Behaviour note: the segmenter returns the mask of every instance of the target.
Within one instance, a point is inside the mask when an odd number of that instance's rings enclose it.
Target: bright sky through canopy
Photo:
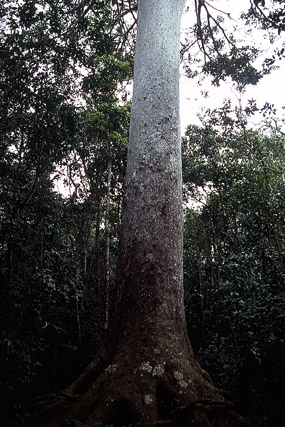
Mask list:
[[[256,99],[259,109],[267,102],[273,104],[277,110],[277,115],[282,116],[282,107],[285,106],[284,95],[284,88],[285,66],[281,61],[277,64],[280,68],[274,71],[270,75],[264,76],[256,86],[249,85],[246,90],[242,95],[234,89],[233,83],[229,80],[225,83],[223,81],[219,87],[214,87],[211,83],[211,78],[207,77],[199,85],[198,78],[192,79],[186,77],[182,67],[181,69],[180,90],[180,106],[181,126],[182,134],[189,123],[200,123],[197,114],[208,108],[218,108],[222,106],[224,100],[230,98],[233,104],[237,106],[241,99],[243,107],[247,104],[247,99]],[[225,16],[224,27],[230,32],[236,26],[234,35],[239,34],[239,37],[246,37],[246,44],[252,44],[264,52],[263,57],[259,59],[260,63],[266,56],[271,56],[273,49],[264,30],[253,28],[252,34],[246,34],[247,29],[239,17],[241,13],[248,11],[250,0],[239,0],[238,2],[225,0],[216,0],[213,2],[208,2],[218,9],[231,14],[232,20]],[[195,18],[193,0],[188,0],[189,11],[184,14],[182,22],[182,32],[190,26]],[[283,34],[281,34],[278,45],[281,46]],[[207,92],[207,97],[202,96]],[[213,10],[213,13],[219,14]]]

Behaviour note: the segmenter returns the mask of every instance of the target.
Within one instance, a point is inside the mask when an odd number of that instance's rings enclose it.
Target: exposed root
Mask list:
[[[112,363],[96,359],[86,370],[76,382],[62,392],[38,397],[29,407],[35,414],[29,418],[27,426],[56,427],[65,426],[73,419],[79,420],[90,426],[98,421],[118,427],[124,425],[133,424],[147,427],[154,426],[166,426],[181,427],[185,426],[204,427],[210,426],[225,427],[234,427],[243,425],[241,419],[235,414],[232,404],[224,400],[205,376],[201,368],[194,360],[189,359],[189,354],[183,351],[176,353],[175,343],[164,349],[158,348],[147,351],[131,354],[122,350],[114,356]]]
[[[132,323],[122,329],[121,335],[111,334],[107,336],[94,360],[77,380],[62,392],[38,397],[29,406],[32,413],[26,425],[42,427],[65,427],[73,420],[78,420],[90,426],[100,422],[118,427],[131,424],[146,427],[159,426],[190,427],[235,427],[243,425],[241,419],[235,414],[232,404],[224,399],[212,383],[210,378],[195,360],[188,340],[177,328],[180,324],[174,321],[172,328],[169,321],[158,327],[154,319],[152,326],[132,328]]]

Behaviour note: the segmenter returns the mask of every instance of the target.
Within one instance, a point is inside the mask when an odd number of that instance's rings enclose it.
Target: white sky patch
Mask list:
[[[200,124],[198,114],[203,114],[203,110],[218,108],[222,106],[225,99],[230,99],[232,103],[233,107],[241,102],[245,107],[248,99],[253,99],[257,101],[257,105],[260,109],[267,102],[274,105],[277,111],[277,115],[282,116],[283,112],[281,108],[285,106],[284,93],[284,89],[285,66],[284,61],[277,61],[276,65],[281,67],[263,78],[256,86],[249,85],[246,90],[242,95],[234,89],[234,86],[230,79],[226,82],[221,82],[220,86],[216,87],[211,84],[211,77],[206,77],[200,84],[198,78],[192,79],[187,78],[181,65],[180,90],[180,108],[181,130],[183,135],[188,124]],[[251,34],[246,34],[247,28],[240,18],[240,14],[248,10],[249,6],[249,0],[240,0],[236,2],[225,0],[216,0],[212,5],[225,12],[231,12],[232,22],[226,15],[223,27],[230,32],[236,25],[235,35],[238,30],[240,37],[244,37],[246,44],[252,44],[265,52],[257,63],[261,63],[266,56],[271,56],[273,50],[265,31],[254,28]],[[193,7],[193,0],[189,0],[187,4],[191,7],[188,12],[184,13],[182,21],[182,40],[184,31],[195,21],[195,13]],[[215,17],[219,13],[214,10],[209,8]],[[278,47],[281,47],[282,39],[282,35],[279,39]],[[207,97],[203,96],[207,93]]]
[[[231,99],[233,106],[238,105],[240,96],[243,105],[246,106],[247,100],[252,99],[256,100],[259,109],[267,102],[274,104],[278,114],[281,116],[283,107],[285,106],[284,89],[285,66],[279,69],[274,71],[269,75],[265,76],[256,86],[249,86],[244,94],[240,95],[233,87],[232,83],[223,83],[218,87],[212,86],[210,82],[206,81],[200,86],[193,80],[183,75],[180,80],[180,109],[181,129],[182,135],[185,131],[186,127],[190,124],[201,124],[197,115],[203,113],[203,109],[212,109],[221,107],[225,99]],[[207,98],[202,96],[207,92]]]

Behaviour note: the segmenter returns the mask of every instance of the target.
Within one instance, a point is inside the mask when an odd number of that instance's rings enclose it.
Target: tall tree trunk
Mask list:
[[[106,236],[105,247],[105,278],[104,301],[104,307],[105,305],[104,314],[104,329],[108,329],[109,315],[109,310],[110,288],[110,220],[110,199],[111,181],[112,165],[110,155],[110,148],[109,150],[108,166],[107,168],[108,172],[107,183],[106,208],[105,221],[105,232]]]
[[[150,318],[150,302],[152,312],[162,312],[168,315],[175,310],[178,322],[184,321],[182,273],[183,244],[182,190],[180,137],[179,120],[179,58],[180,20],[185,0],[171,1],[167,0],[139,1],[139,18],[135,60],[134,87],[131,116],[129,148],[128,153],[119,260],[117,275],[116,310],[121,311],[122,303],[136,314],[144,312],[137,321],[139,325],[142,318]],[[166,305],[172,308],[167,310]]]
[[[118,426],[136,423],[143,426],[160,425],[172,425],[211,426],[214,418],[217,426],[236,425],[236,419],[229,420],[229,404],[217,393],[208,376],[194,359],[193,352],[188,338],[184,311],[182,265],[183,249],[182,232],[183,228],[181,162],[179,120],[179,60],[180,22],[185,0],[138,0],[138,29],[135,62],[134,87],[121,235],[113,309],[104,341],[95,359],[78,380],[65,390],[61,397],[63,415],[47,425],[58,426],[67,419],[79,419],[91,425],[98,420]],[[226,425],[224,419],[225,407],[227,412]],[[51,405],[52,410],[59,410],[57,406]],[[50,414],[49,409],[42,412]]]

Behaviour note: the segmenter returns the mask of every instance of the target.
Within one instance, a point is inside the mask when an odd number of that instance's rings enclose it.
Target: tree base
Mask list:
[[[27,425],[54,427],[73,425],[72,420],[78,420],[90,426],[100,422],[118,427],[131,424],[141,426],[174,426],[181,427],[186,426],[205,427],[209,426],[226,427],[238,427],[246,424],[235,412],[231,403],[224,400],[212,383],[208,375],[195,360],[189,343],[183,345],[177,342],[177,336],[171,335],[163,343],[156,339],[156,345],[145,347],[141,341],[135,340],[141,344],[136,346],[136,351],[132,353],[128,350],[134,348],[131,338],[127,339],[124,345],[111,351],[107,340],[103,344],[96,357],[79,378],[65,390],[59,393],[40,397],[29,404],[30,411],[34,413],[29,419]]]

